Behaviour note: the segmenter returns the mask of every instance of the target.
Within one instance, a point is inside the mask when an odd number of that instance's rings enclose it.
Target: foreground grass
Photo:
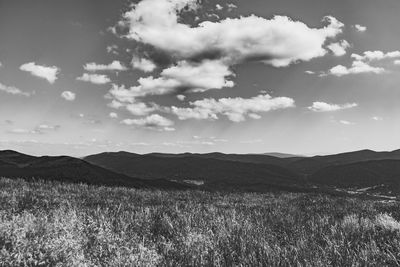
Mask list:
[[[215,193],[193,191],[169,192],[100,187],[83,185],[39,182],[29,183],[22,180],[0,179],[0,266],[198,266],[202,265],[217,266],[282,266],[290,265],[315,266],[363,266],[367,265],[392,266],[400,265],[400,206],[396,203],[385,203],[376,201],[302,194],[284,193],[277,194]]]

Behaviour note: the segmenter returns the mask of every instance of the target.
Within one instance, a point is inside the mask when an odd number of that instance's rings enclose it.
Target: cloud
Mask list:
[[[328,49],[336,56],[342,56],[346,54],[346,49],[350,48],[350,44],[345,40],[342,40],[342,41],[335,43],[333,43],[327,46]]]
[[[85,70],[88,71],[92,72],[101,71],[124,71],[128,69],[124,66],[118,61],[114,60],[113,62],[107,65],[101,64],[91,63],[87,63],[84,67]]]
[[[34,133],[43,134],[50,131],[56,131],[62,126],[58,125],[51,125],[45,124],[41,124],[37,126],[36,126],[34,130],[30,132]]]
[[[128,111],[133,115],[138,116],[144,116],[148,115],[153,112],[158,110],[162,110],[161,107],[154,103],[147,104],[143,102],[136,101],[132,102],[121,102],[117,100],[113,99],[108,105],[110,107],[116,109],[124,108]]]
[[[72,92],[68,91],[64,91],[63,93],[62,91],[61,97],[68,101],[71,101],[75,100],[76,96],[76,94]]]
[[[118,50],[117,52],[118,46],[114,44],[112,45],[110,45],[106,47],[107,53],[109,53],[118,54]]]
[[[46,130],[56,130],[60,128],[60,126],[59,125],[55,125],[55,126],[44,124],[42,124],[36,127],[37,129]]]
[[[138,78],[138,85],[129,87],[115,85],[108,91],[107,98],[114,100],[108,105],[117,106],[137,103],[139,98],[154,95],[176,94],[181,96],[185,93],[202,92],[213,89],[231,88],[236,84],[231,79],[236,75],[233,71],[233,66],[247,62],[259,62],[276,67],[285,67],[301,61],[306,61],[326,55],[328,51],[326,46],[341,32],[345,25],[332,16],[328,16],[323,19],[324,26],[313,28],[300,21],[295,21],[285,16],[275,16],[269,19],[253,15],[245,17],[220,19],[216,21],[204,21],[194,26],[185,23],[182,14],[189,11],[196,11],[199,7],[199,0],[144,0],[132,5],[131,9],[123,14],[122,20],[113,29],[113,33],[124,32],[123,37],[134,41],[136,47],[132,60],[132,66],[145,72],[151,72],[158,68],[162,69],[158,75]],[[249,112],[249,117],[257,119],[259,115]],[[229,8],[235,8],[232,4]]]
[[[108,105],[110,107],[116,109],[118,109],[125,106],[126,105],[116,100],[112,100]]]
[[[151,95],[163,95],[178,92],[203,92],[212,89],[220,89],[226,87],[231,87],[235,84],[231,81],[227,80],[227,77],[233,75],[229,68],[221,62],[217,60],[206,60],[199,63],[180,61],[177,65],[164,69],[161,73],[159,78],[155,78],[151,76],[144,78],[139,78],[138,82],[139,85],[127,89],[125,86],[120,86],[115,85],[109,90],[108,97],[113,98],[121,102],[127,102],[134,103],[136,98]]]
[[[138,83],[141,85],[128,88],[127,89],[124,85],[120,86],[113,84],[106,97],[116,100],[119,102],[131,103],[135,102],[137,97],[141,97],[149,95],[161,95],[171,93],[173,88],[175,84],[169,84],[164,82],[166,81],[159,79],[155,80],[152,76],[145,78],[139,78]]]
[[[200,63],[194,63],[185,61],[181,61],[175,66],[165,69],[161,73],[161,75],[165,81],[177,84],[177,88],[180,88],[190,92],[203,92],[210,89],[220,89],[226,87],[233,87],[234,83],[226,79],[226,77],[234,75],[223,62],[219,60],[205,60]]]
[[[340,77],[341,76],[352,74],[369,73],[380,74],[385,72],[385,69],[382,67],[376,67],[371,65],[373,62],[380,61],[387,59],[400,58],[400,51],[394,51],[385,53],[381,51],[377,50],[378,51],[366,51],[361,55],[353,53],[350,57],[353,59],[352,66],[348,67],[342,65],[338,65],[332,68],[327,72],[320,73],[320,76],[332,75]]]
[[[3,65],[1,61],[0,63],[0,67],[3,67]]]
[[[12,129],[6,132],[13,134],[44,134],[49,132],[58,130],[61,126],[59,125],[53,125],[41,124],[37,126],[32,130],[27,129],[23,128],[18,128]]]
[[[47,80],[50,84],[53,84],[57,79],[57,75],[59,74],[60,70],[58,67],[54,66],[46,66],[38,65],[33,62],[29,62],[31,63],[26,63],[20,66],[20,70],[25,71],[31,73],[31,75]]]
[[[365,62],[356,60],[357,61],[353,61],[352,66],[348,68],[342,65],[338,65],[330,69],[328,73],[329,74],[340,77],[346,75],[353,74],[368,73],[372,73],[379,74],[385,72],[385,69],[381,67],[374,67]],[[325,75],[327,74],[321,74],[323,75],[321,76]]]
[[[22,128],[17,128],[9,130],[8,129],[7,133],[16,134],[30,134],[35,133],[34,131]]]
[[[229,142],[229,140],[221,138],[215,137],[216,136],[205,137],[194,135],[196,136],[192,136],[193,141],[177,141],[180,143],[193,144],[197,144],[204,145],[202,144],[211,145],[217,143],[225,143]]]
[[[31,93],[21,91],[21,90],[15,87],[11,86],[7,86],[1,83],[0,84],[0,91],[5,92],[5,93],[15,95],[19,95],[27,97],[31,96]]]
[[[258,114],[252,113],[249,113],[248,116],[253,119],[255,120],[263,118]]]
[[[232,10],[237,8],[237,6],[236,5],[232,3],[228,3],[228,5],[227,3],[228,11],[232,11]]]
[[[95,84],[106,84],[110,82],[111,81],[108,77],[107,75],[97,74],[92,74],[84,73],[82,76],[77,78],[77,80],[79,80],[92,83]]]
[[[180,94],[176,96],[178,100],[183,101],[185,100],[186,96],[181,94]]]
[[[217,10],[222,10],[223,8],[221,5],[217,4],[215,5],[217,6],[215,6]]]
[[[133,102],[135,103],[128,104],[127,103],[126,108],[132,115],[139,116],[145,116],[157,110],[158,108],[158,106],[154,104],[153,104],[150,106],[145,103],[141,102]]]
[[[175,114],[180,120],[195,119],[207,119],[216,120],[220,114],[227,116],[229,120],[236,122],[245,121],[246,116],[257,119],[259,118],[259,113],[272,111],[273,110],[289,108],[294,107],[294,100],[286,97],[278,97],[274,98],[267,94],[265,95],[259,95],[255,97],[247,99],[238,97],[234,98],[222,98],[217,100],[209,98],[192,102],[189,104],[193,107],[183,108],[172,106],[171,109],[171,113]]]
[[[396,65],[400,65],[400,60],[395,60],[394,63]]]
[[[352,54],[351,57],[358,61],[377,61],[385,59],[400,58],[400,51],[393,51],[385,53],[381,51],[377,50],[378,51],[365,51],[362,56],[357,54]]]
[[[122,37],[132,40],[136,47],[133,51],[132,66],[145,72],[152,72],[157,68],[161,69],[158,75],[140,77],[136,85],[129,87],[113,84],[105,98],[111,99],[110,107],[128,109],[133,115],[150,117],[153,111],[173,112],[180,119],[216,119],[221,115],[227,116],[230,121],[242,121],[247,118],[260,119],[260,113],[294,106],[294,100],[286,97],[274,98],[268,95],[261,95],[248,99],[238,98],[204,99],[189,103],[190,107],[160,107],[156,105],[143,103],[140,99],[149,96],[171,94],[179,95],[178,99],[183,100],[186,93],[203,92],[213,89],[229,88],[234,86],[234,66],[248,62],[259,62],[276,67],[285,67],[303,61],[308,61],[325,55],[330,51],[328,47],[343,30],[344,24],[331,16],[327,16],[323,19],[322,26],[313,28],[300,21],[296,21],[286,16],[277,16],[265,18],[254,15],[243,17],[219,19],[214,17],[212,21],[202,21],[195,25],[186,23],[184,13],[195,11],[199,8],[200,2],[196,0],[144,0],[132,5],[130,10],[124,13],[122,19],[113,29],[113,33],[121,33]],[[344,51],[348,44],[345,40],[337,43]],[[142,118],[133,120],[136,124]],[[229,9],[237,7],[230,4]],[[331,45],[331,50],[337,48]]]
[[[345,120],[339,120],[339,124],[340,123],[344,125],[352,125],[355,123]]]
[[[151,115],[143,118],[137,119],[126,119],[121,122],[122,123],[126,125],[130,125],[142,127],[150,129],[161,130],[168,131],[172,131],[175,129],[170,127],[174,125],[173,121],[170,120],[157,114],[153,114]]]
[[[382,117],[378,116],[375,116],[371,117],[372,120],[377,121],[381,121],[384,119]]]
[[[148,59],[144,58],[140,58],[136,56],[135,55],[132,59],[131,63],[133,68],[138,69],[144,72],[150,72],[154,71],[157,67],[155,63],[152,61]]]
[[[113,118],[118,118],[118,114],[114,112],[110,112],[109,115],[109,117],[115,119]]]
[[[295,21],[285,16],[276,16],[271,19],[267,19],[253,15],[247,17],[233,18],[228,18],[215,22],[205,21],[195,27],[182,23],[178,15],[187,7],[192,10],[197,8],[197,0],[143,0],[137,4],[129,11],[124,14],[120,25],[125,25],[128,29],[127,37],[138,42],[149,45],[158,50],[165,52],[176,60],[181,60],[216,57],[228,59],[233,64],[245,61],[260,61],[278,67],[287,66],[298,61],[306,61],[325,55],[326,51],[323,47],[327,39],[336,37],[341,32],[344,25],[333,17],[329,16],[323,19],[329,24],[322,28],[311,28],[302,22]]]
[[[312,106],[309,106],[308,109],[315,112],[331,112],[336,111],[353,108],[358,106],[358,104],[356,103],[347,103],[342,105],[325,103],[326,102],[313,102]]]
[[[355,24],[357,25],[354,25],[355,29],[359,32],[365,32],[367,29],[368,28],[359,24]]]
[[[144,0],[132,6],[132,9],[123,15],[123,20],[118,23],[119,27],[126,27],[127,31],[126,37],[137,42],[145,48],[144,57],[134,55],[132,62],[133,67],[148,72],[152,72],[163,57],[163,63],[159,65],[164,67],[159,77],[151,76],[139,79],[139,86],[131,87],[128,92],[119,92],[133,97],[149,95],[159,95],[172,93],[191,92],[202,92],[212,89],[219,89],[234,86],[234,82],[227,78],[235,76],[230,67],[249,61],[256,61],[277,67],[284,67],[300,61],[306,61],[323,56],[327,53],[325,46],[328,40],[334,38],[341,33],[344,25],[335,18],[330,16],[324,18],[325,27],[319,28],[311,28],[302,22],[293,20],[285,16],[276,16],[270,19],[253,15],[246,17],[223,19],[215,22],[204,21],[194,27],[184,23],[179,16],[183,12],[198,8],[197,0]]]

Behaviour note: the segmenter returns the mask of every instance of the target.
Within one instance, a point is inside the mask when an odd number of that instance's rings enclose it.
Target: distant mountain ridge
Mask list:
[[[337,154],[322,156],[318,156],[303,158],[289,164],[287,167],[292,170],[305,174],[311,174],[322,168],[334,165],[339,165],[352,163],[364,161],[385,160],[396,159],[400,159],[400,150],[378,152],[371,150],[361,150],[357,151]]]
[[[347,164],[329,166],[321,169],[312,174],[309,178],[309,181],[318,184],[342,187],[370,187],[378,185],[388,185],[393,191],[400,192],[400,160],[392,159],[387,159],[385,160],[377,160],[356,162]]]
[[[241,187],[246,184],[275,185],[286,185],[291,182],[297,186],[300,182],[306,187],[313,184],[330,186],[349,187],[359,183],[359,186],[371,185],[377,185],[381,183],[388,183],[386,177],[373,172],[373,167],[369,168],[365,166],[373,166],[375,161],[381,161],[381,165],[387,161],[400,160],[400,149],[388,152],[378,152],[370,150],[359,150],[361,151],[348,152],[331,155],[307,157],[275,157],[268,154],[227,154],[215,152],[202,154],[192,153],[173,154],[153,153],[142,155],[125,152],[100,153],[83,158],[93,164],[118,172],[148,179],[161,178],[181,179],[185,178],[196,179],[204,178],[210,183],[223,183],[227,186],[234,184]],[[347,174],[345,170],[341,175],[348,178],[341,179],[336,175],[330,176],[329,173],[349,169],[348,164],[361,167],[358,171],[356,166],[350,172],[355,173],[359,172],[361,176]],[[369,182],[359,180],[362,175],[366,175],[367,170]],[[400,180],[400,169],[395,168],[394,172]],[[389,167],[395,163],[388,163]]]
[[[276,164],[270,164],[270,160],[280,162],[279,158],[268,158],[264,161],[254,155],[228,155],[220,153],[198,154],[192,154],[188,153],[180,154],[166,154],[154,153],[143,155],[134,154],[123,152],[116,152],[112,153],[103,153],[86,157],[83,159],[93,164],[130,176],[140,177],[144,179],[168,179],[180,181],[193,180],[204,181],[206,185],[214,185],[239,186],[253,184],[278,185],[294,185],[303,184],[304,182],[297,174]]]
[[[202,188],[208,190],[233,190],[260,191],[279,189],[293,191],[302,191],[317,188],[357,188],[382,186],[400,193],[400,149],[388,152],[378,152],[370,150],[362,150],[331,155],[307,157],[283,155],[273,156],[269,153],[263,154],[226,154],[217,152],[201,154],[195,153],[170,154],[166,153],[151,153],[142,155],[123,151],[117,152],[106,152],[85,157],[81,159],[65,156],[51,157],[47,156],[39,157],[31,156],[10,150],[0,151],[0,176],[14,178],[55,180],[93,184],[119,186],[126,186],[140,188],[179,189]]]
[[[13,178],[38,179],[47,180],[56,180],[70,182],[75,182],[100,185],[125,186],[139,188],[149,188],[154,187],[154,181],[148,181],[114,172],[92,164],[80,159],[66,156],[57,156],[53,157],[47,156],[37,157],[24,154],[10,150],[0,151],[0,176],[4,177]],[[163,188],[182,188],[186,186],[169,181],[159,181]]]

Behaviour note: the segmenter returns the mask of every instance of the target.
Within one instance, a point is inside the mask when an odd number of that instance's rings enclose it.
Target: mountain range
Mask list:
[[[162,188],[185,188],[185,186],[166,180],[159,180],[149,181],[134,177],[130,177],[92,164],[80,159],[67,156],[59,156],[53,157],[47,156],[37,157],[24,154],[10,150],[0,151],[0,177],[15,178],[53,180],[68,182],[76,182],[90,184],[114,186],[125,186],[137,188],[151,188],[155,186]]]
[[[207,190],[234,190],[257,191],[282,190],[297,191],[307,191],[319,188],[367,190],[373,188],[381,187],[393,193],[400,193],[400,150],[388,152],[378,152],[370,150],[365,150],[322,156],[307,157],[275,153],[258,154],[188,153],[176,154],[152,153],[144,155],[126,152],[107,152],[88,156],[81,159],[67,156],[52,157],[48,156],[36,157],[9,150],[0,151],[0,177],[52,180],[114,186],[125,186],[137,188],[182,189],[199,188]]]

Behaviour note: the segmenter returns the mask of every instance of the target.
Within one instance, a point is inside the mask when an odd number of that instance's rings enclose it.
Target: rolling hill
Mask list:
[[[57,180],[68,182],[81,182],[81,183],[142,188],[177,189],[197,188],[223,190],[267,191],[272,190],[306,191],[318,188],[325,189],[334,187],[349,188],[362,188],[382,186],[400,193],[400,150],[389,152],[378,152],[366,150],[323,156],[307,157],[292,157],[284,158],[261,154],[232,154],[214,153],[198,154],[194,153],[172,154],[154,153],[142,155],[128,152],[107,152],[88,156],[82,159],[65,156],[52,157],[46,156],[38,157],[22,154],[13,150],[0,151],[0,176],[30,179]]]
[[[139,188],[148,188],[160,186],[162,188],[183,188],[187,186],[167,181],[153,181],[151,182],[111,171],[89,163],[83,160],[66,156],[48,157],[50,156],[37,157],[26,155],[15,151],[7,150],[5,151],[0,151],[0,176],[11,178],[37,179],[46,180],[56,180],[68,182],[75,182],[100,185],[125,186]]]
[[[398,186],[397,177],[400,177],[400,150],[389,152],[377,152],[370,150],[357,151],[324,156],[280,158],[262,154],[229,154],[217,153],[195,154],[188,153],[180,154],[169,154],[155,153],[143,155],[125,152],[103,153],[89,156],[84,159],[95,165],[130,176],[139,177],[146,179],[169,179],[179,181],[192,181],[199,180],[204,181],[205,185],[226,188],[232,186],[237,188],[266,189],[273,186],[303,188],[315,188],[312,186],[364,187],[384,184],[388,186]]]
[[[370,150],[361,150],[359,151],[349,152],[331,155],[322,156],[318,156],[303,158],[298,158],[291,162],[286,162],[287,164],[281,166],[284,166],[295,172],[307,175],[311,175],[319,170],[330,166],[348,164],[352,163],[365,161],[386,160],[394,159],[395,160],[400,160],[400,150],[396,150],[389,152],[378,152]]]
[[[309,177],[309,181],[317,184],[333,186],[344,188],[354,187],[358,188],[378,186],[383,185],[389,187],[392,191],[400,192],[400,160],[388,159],[390,160],[382,160],[364,161],[341,165],[337,165],[326,167],[316,172]]]
[[[295,186],[300,185],[304,185],[304,181],[295,173],[278,165],[262,163],[254,163],[259,161],[258,155],[227,155],[219,153],[203,154],[179,154],[175,155],[167,154],[153,154],[141,155],[124,152],[116,152],[114,153],[103,153],[89,156],[84,158],[84,160],[96,165],[130,176],[153,180],[154,179],[166,179],[180,181],[196,181],[203,182],[207,186],[241,186],[258,184],[263,185],[291,185]],[[278,162],[280,162],[280,158],[273,158]],[[264,157],[272,158],[269,155]]]

